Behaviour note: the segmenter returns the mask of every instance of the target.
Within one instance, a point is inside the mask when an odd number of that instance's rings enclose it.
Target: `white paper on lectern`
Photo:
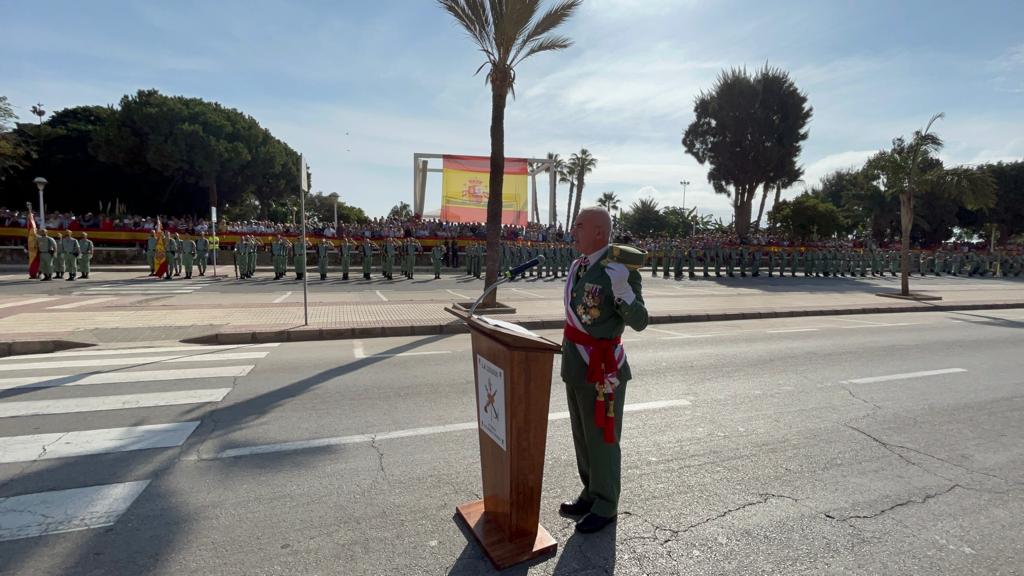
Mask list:
[[[527,329],[517,324],[484,316],[478,316],[479,319],[493,326],[504,328],[527,336],[536,337],[540,336]]]
[[[479,427],[487,433],[502,449],[506,451],[506,430],[507,426],[505,396],[505,382],[503,370],[478,354],[477,356],[478,415]]]

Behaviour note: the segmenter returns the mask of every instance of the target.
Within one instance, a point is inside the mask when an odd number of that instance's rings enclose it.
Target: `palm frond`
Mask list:
[[[563,0],[545,12],[535,23],[531,28],[522,35],[512,56],[512,63],[518,63],[531,55],[543,50],[536,50],[530,51],[543,37],[564,23],[580,5],[583,0]],[[571,41],[565,47],[571,46]],[[526,50],[525,56],[522,54]]]

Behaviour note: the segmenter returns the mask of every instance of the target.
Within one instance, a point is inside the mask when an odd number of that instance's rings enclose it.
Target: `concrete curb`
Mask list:
[[[0,341],[0,357],[34,354],[48,353],[75,348],[91,347],[95,344],[64,340],[55,340],[34,340],[12,341]]]
[[[241,332],[224,332],[181,340],[183,343],[228,345],[325,340],[340,340],[391,337],[443,335],[467,333],[468,329],[458,320],[442,324],[335,328],[321,328],[307,327],[276,330]],[[678,314],[658,314],[650,316],[649,324],[684,323],[758,319],[804,317],[830,315],[861,315],[865,314],[1010,309],[1024,308],[1024,302],[1005,303],[955,304],[924,304],[871,307],[860,307],[748,311]],[[520,325],[530,330],[561,329],[565,323],[562,318],[520,321]]]

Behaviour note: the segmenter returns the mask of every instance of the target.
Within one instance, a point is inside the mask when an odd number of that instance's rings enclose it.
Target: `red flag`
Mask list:
[[[28,269],[29,278],[33,279],[37,278],[39,272],[40,262],[37,227],[31,209],[28,213],[27,224],[28,235],[27,242],[29,264]]]

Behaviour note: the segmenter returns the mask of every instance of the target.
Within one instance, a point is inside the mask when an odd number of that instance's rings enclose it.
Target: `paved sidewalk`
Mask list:
[[[227,344],[458,333],[466,329],[443,308],[459,298],[444,293],[402,293],[396,288],[388,302],[369,295],[375,301],[352,301],[353,295],[378,293],[371,291],[318,294],[309,307],[309,326],[304,326],[301,292],[289,302],[275,303],[255,301],[255,295],[202,292],[163,302],[122,302],[66,310],[36,309],[13,313],[0,319],[0,355],[4,355],[4,340],[10,353],[10,343],[17,342],[23,351],[27,341],[44,342],[70,341],[89,344],[176,340]],[[996,308],[1024,308],[1024,282],[915,282],[914,288],[943,298],[936,302],[917,302],[878,297],[875,292],[897,289],[899,282],[890,282],[883,288],[869,283],[829,287],[800,285],[799,279],[729,285],[710,282],[645,282],[645,298],[654,324],[779,317]],[[500,289],[500,301],[516,308],[517,314],[500,316],[533,329],[559,328],[562,324],[561,282],[544,284],[516,283]]]

